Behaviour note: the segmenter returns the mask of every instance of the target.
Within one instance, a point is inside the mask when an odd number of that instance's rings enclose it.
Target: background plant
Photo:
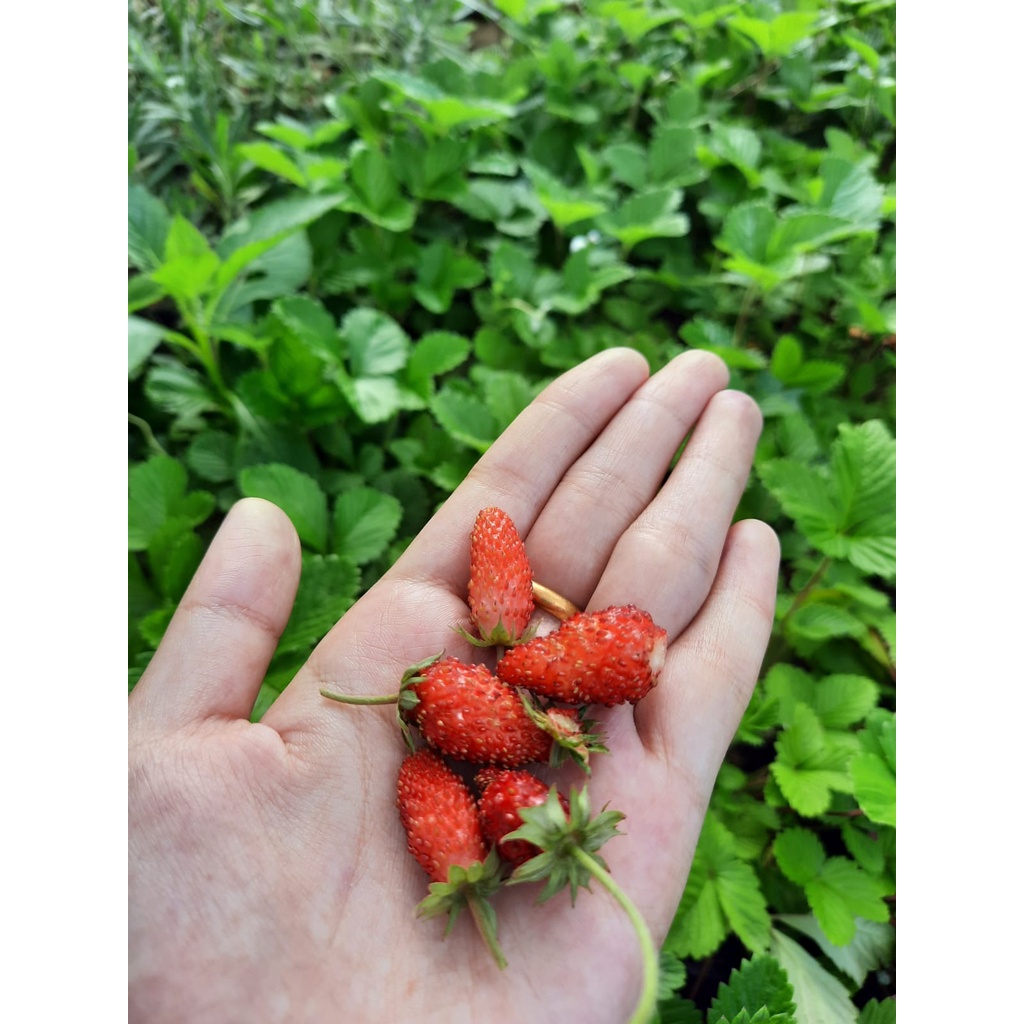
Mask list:
[[[895,817],[895,173],[893,4],[882,2],[783,2],[503,0],[485,3],[165,2],[129,5],[129,686],[140,676],[224,511],[243,494],[269,497],[289,513],[303,543],[303,574],[295,609],[253,712],[258,718],[330,626],[390,564],[491,442],[552,376],[607,346],[631,345],[657,369],[687,346],[718,352],[767,420],[740,513],[772,522],[784,543],[777,621],[759,685],[720,775],[685,894],[662,952],[662,1021],[894,1021]]]

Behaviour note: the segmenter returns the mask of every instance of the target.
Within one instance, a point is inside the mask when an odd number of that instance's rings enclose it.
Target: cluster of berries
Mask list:
[[[397,704],[399,724],[411,751],[400,767],[396,800],[410,851],[430,878],[429,894],[420,905],[421,916],[447,914],[449,931],[459,912],[467,907],[499,966],[505,967],[489,897],[505,882],[544,881],[540,902],[568,886],[574,903],[577,890],[595,876],[609,885],[607,866],[597,852],[624,816],[608,809],[592,817],[586,786],[567,797],[522,767],[540,761],[556,766],[569,758],[589,774],[590,753],[607,751],[591,722],[583,717],[587,706],[637,703],[656,683],[665,660],[667,636],[648,613],[629,604],[587,614],[536,582],[520,536],[510,517],[497,507],[480,511],[470,538],[469,606],[474,634],[455,626],[475,646],[498,648],[495,669],[439,654],[406,670],[397,694],[362,698],[321,690],[324,696],[347,704]],[[561,621],[557,629],[539,637],[531,623],[538,606]],[[477,796],[446,759],[474,766]],[[417,748],[410,727],[415,728],[427,746]],[[625,895],[614,885],[613,892],[622,903]]]

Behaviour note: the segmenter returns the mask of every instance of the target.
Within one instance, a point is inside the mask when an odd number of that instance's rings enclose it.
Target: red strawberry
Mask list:
[[[397,803],[409,850],[430,877],[430,894],[419,906],[421,916],[449,915],[448,930],[460,911],[468,906],[499,967],[507,964],[497,943],[495,915],[485,899],[500,886],[498,862],[494,853],[488,854],[475,801],[465,783],[433,752],[424,748],[405,758],[400,768],[397,786]]]
[[[552,737],[531,720],[519,695],[499,679],[485,665],[468,665],[451,656],[419,668],[402,683],[409,695],[405,703],[412,705],[407,713],[428,743],[451,757],[479,764],[493,763],[513,767],[533,761],[545,761],[551,753]]]
[[[487,857],[487,850],[473,798],[465,784],[429,749],[422,749],[404,759],[399,771],[397,803],[402,823],[407,833],[409,850],[434,882],[448,882],[449,868],[454,864],[464,868]]]
[[[586,770],[589,751],[604,751],[597,736],[585,731],[574,712],[557,709],[542,711],[528,704],[518,692],[501,681],[485,665],[468,665],[453,657],[435,656],[406,670],[398,693],[379,697],[355,697],[321,690],[322,695],[343,703],[369,704],[397,703],[405,736],[412,746],[405,721],[414,724],[428,744],[447,756],[477,764],[496,764],[514,768],[533,761],[561,761],[564,751]]]
[[[495,846],[503,859],[516,868],[542,851],[537,846],[522,840],[503,841],[505,836],[524,825],[519,813],[520,808],[542,805],[548,797],[549,787],[529,772],[521,770],[502,770],[487,767],[477,774],[476,781],[482,792],[478,805],[484,837]],[[567,818],[571,810],[568,800],[559,794],[559,798]]]
[[[533,574],[520,536],[511,518],[501,509],[492,507],[482,510],[477,516],[470,538],[470,572],[468,596],[472,620],[480,635],[479,644],[508,646],[519,642],[526,631],[534,609],[532,585]]]
[[[632,605],[612,607],[595,613],[582,612],[570,617],[555,631],[509,650],[497,664],[496,673],[509,685],[522,687],[537,695],[574,705],[637,703],[655,684],[666,660],[667,632],[655,624],[649,614]]]

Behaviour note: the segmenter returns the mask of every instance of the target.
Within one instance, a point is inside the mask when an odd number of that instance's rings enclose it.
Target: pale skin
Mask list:
[[[406,667],[442,650],[468,660],[479,656],[451,627],[467,625],[468,537],[478,510],[497,504],[520,528],[537,579],[583,608],[636,603],[668,631],[670,649],[659,684],[640,704],[601,711],[611,754],[594,756],[591,803],[624,811],[623,833],[602,849],[612,875],[637,906],[660,945],[682,892],[716,775],[753,689],[771,630],[779,559],[777,538],[761,521],[733,522],[762,424],[752,399],[728,388],[728,370],[710,353],[687,352],[652,377],[638,353],[621,349],[601,353],[555,380],[501,436],[387,574],[338,622],[259,724],[249,723],[250,711],[292,605],[300,570],[300,547],[288,517],[269,502],[246,498],[228,514],[129,705],[129,1012],[133,1022],[436,1022],[440,1024],[571,1020],[623,1024],[636,1004],[642,979],[636,934],[621,907],[596,885],[571,907],[567,891],[537,907],[535,886],[508,888],[495,897],[500,941],[510,966],[500,972],[466,914],[443,942],[444,921],[416,919],[415,906],[427,893],[427,876],[410,855],[395,806],[395,780],[404,749],[391,707],[344,707],[321,697],[320,688],[359,694],[391,694]],[[556,776],[563,789],[587,780],[572,767]],[[693,431],[682,456],[666,480],[673,455]]]

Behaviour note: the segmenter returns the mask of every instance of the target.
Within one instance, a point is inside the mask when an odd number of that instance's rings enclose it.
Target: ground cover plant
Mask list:
[[[266,496],[290,514],[303,545],[303,574],[296,605],[253,713],[258,718],[327,630],[385,570],[492,441],[552,376],[607,346],[633,346],[657,369],[686,347],[714,350],[765,413],[765,428],[740,513],[772,523],[784,546],[776,625],[759,684],[718,780],[686,890],[661,953],[662,1022],[895,1020],[895,234],[894,5],[882,2],[503,0],[490,4],[162,2],[129,4],[129,686],[140,676],[224,511],[241,495]]]

